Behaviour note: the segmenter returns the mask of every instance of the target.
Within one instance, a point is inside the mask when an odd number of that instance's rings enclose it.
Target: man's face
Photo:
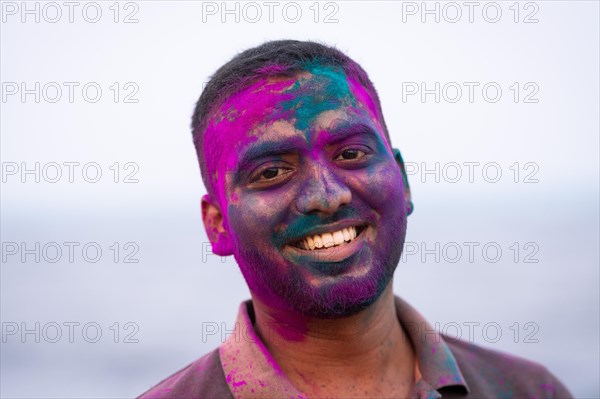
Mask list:
[[[331,318],[351,315],[373,303],[389,283],[400,257],[406,232],[406,211],[401,171],[395,160],[370,97],[362,86],[341,72],[322,67],[314,67],[293,77],[266,78],[231,97],[213,118],[206,131],[204,149],[213,185],[213,201],[222,212],[222,231],[218,240],[227,241],[253,294],[276,309],[291,309],[310,317]]]

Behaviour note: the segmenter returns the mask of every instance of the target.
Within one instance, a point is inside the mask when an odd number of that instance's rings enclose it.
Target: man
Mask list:
[[[215,254],[234,256],[250,289],[252,299],[241,304],[235,332],[222,346],[186,367],[143,394],[143,398],[496,398],[571,398],[565,387],[542,366],[528,361],[439,335],[412,307],[393,294],[392,281],[403,248],[408,216],[412,210],[411,196],[400,152],[392,147],[376,90],[363,69],[340,51],[317,43],[286,40],[270,42],[241,53],[215,72],[198,101],[191,126],[207,194],[202,200],[203,221]]]

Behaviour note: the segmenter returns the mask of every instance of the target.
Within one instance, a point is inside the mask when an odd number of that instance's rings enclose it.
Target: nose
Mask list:
[[[316,164],[307,172],[307,176],[304,182],[296,200],[297,209],[304,214],[316,213],[317,212],[329,214],[333,214],[341,207],[350,203],[352,198],[350,189],[328,168],[320,164]]]

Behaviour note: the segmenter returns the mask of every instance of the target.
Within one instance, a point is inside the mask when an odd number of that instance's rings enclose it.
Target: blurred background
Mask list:
[[[217,346],[233,327],[239,303],[250,296],[234,260],[211,255],[201,220],[199,203],[204,191],[188,125],[194,105],[211,73],[238,52],[267,40],[286,38],[317,40],[338,47],[362,65],[377,88],[394,145],[402,150],[407,165],[416,211],[410,216],[406,249],[395,276],[395,292],[417,308],[440,332],[543,363],[579,398],[600,398],[599,379],[599,7],[596,1],[476,2],[471,3],[366,1],[306,2],[160,2],[2,2],[1,47],[1,242],[1,396],[7,398],[132,398]]]

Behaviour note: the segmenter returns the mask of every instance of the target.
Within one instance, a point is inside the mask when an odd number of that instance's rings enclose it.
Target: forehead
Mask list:
[[[204,151],[206,163],[215,172],[225,166],[230,171],[235,170],[240,154],[251,145],[286,140],[291,142],[301,140],[311,143],[318,138],[320,133],[330,130],[343,123],[347,124],[356,121],[373,125],[373,129],[383,136],[383,130],[376,111],[375,104],[369,93],[361,84],[338,69],[320,66],[314,66],[291,77],[281,76],[262,78],[250,86],[232,95],[217,109],[207,127],[204,137]]]

